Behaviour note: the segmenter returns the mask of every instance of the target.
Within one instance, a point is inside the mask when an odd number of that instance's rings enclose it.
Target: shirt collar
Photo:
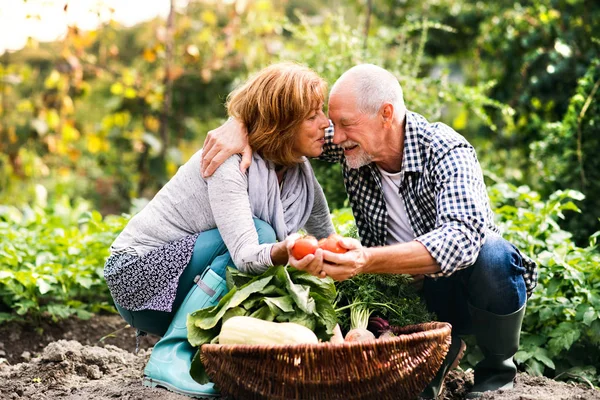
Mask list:
[[[402,167],[402,171],[407,172],[422,172],[423,168],[422,153],[419,147],[419,124],[418,115],[412,112],[407,110],[406,115],[405,132]]]

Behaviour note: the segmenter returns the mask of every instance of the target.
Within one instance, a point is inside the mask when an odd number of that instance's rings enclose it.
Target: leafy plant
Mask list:
[[[600,272],[600,256],[596,242],[599,232],[591,236],[587,248],[578,247],[572,240],[572,235],[560,228],[558,221],[565,217],[564,211],[579,211],[573,200],[583,200],[581,193],[571,190],[554,192],[546,202],[541,199],[539,194],[526,187],[517,187],[502,183],[490,187],[490,197],[496,208],[500,226],[507,238],[537,261],[539,268],[538,286],[529,300],[522,330],[520,350],[514,358],[529,374],[575,379],[596,385],[600,383],[597,369],[597,361],[600,357]]]
[[[103,278],[103,264],[109,253],[109,246],[128,220],[127,216],[110,216],[104,219],[97,211],[91,210],[89,203],[81,200],[71,201],[65,196],[50,205],[35,205],[19,209],[11,206],[0,206],[0,302],[0,320],[23,318],[38,320],[44,316],[56,321],[75,315],[84,320],[99,310],[112,310],[109,293]]]
[[[582,213],[569,216],[561,225],[573,234],[578,244],[585,245],[588,236],[595,231],[600,229],[600,223],[597,218],[588,217],[600,208],[599,196],[593,194],[600,192],[600,160],[595,155],[600,147],[600,140],[597,133],[600,122],[600,59],[596,58],[591,62],[584,76],[579,80],[575,94],[571,97],[565,114],[561,121],[547,123],[543,125],[544,137],[531,145],[531,160],[542,179],[541,189],[550,192],[566,187],[576,189],[587,195],[579,204]]]

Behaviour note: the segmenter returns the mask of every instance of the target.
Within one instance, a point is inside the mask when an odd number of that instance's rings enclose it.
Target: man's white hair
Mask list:
[[[371,64],[361,64],[351,68],[341,75],[331,88],[330,96],[334,94],[343,85],[351,84],[350,89],[354,94],[358,110],[362,113],[373,117],[377,114],[384,103],[391,103],[394,108],[394,112],[400,121],[404,120],[406,113],[406,108],[404,102],[402,89],[396,77],[388,71],[378,66]]]

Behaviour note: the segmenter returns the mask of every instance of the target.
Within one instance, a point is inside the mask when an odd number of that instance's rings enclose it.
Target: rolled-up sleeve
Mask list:
[[[472,265],[476,260],[485,241],[489,204],[482,173],[473,148],[468,146],[459,146],[449,150],[430,171],[430,178],[435,182],[436,220],[435,229],[414,239],[424,245],[441,268],[441,272],[429,276],[448,276],[456,271]]]

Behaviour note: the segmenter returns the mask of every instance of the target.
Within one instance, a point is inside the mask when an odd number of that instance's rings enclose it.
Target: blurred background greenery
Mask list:
[[[488,181],[490,196],[504,234],[540,264],[540,285],[530,301],[517,362],[531,374],[578,379],[598,386],[597,364],[600,354],[600,256],[596,244],[600,223],[600,4],[597,0],[505,0],[494,2],[470,0],[221,0],[157,0],[136,3],[141,15],[160,2],[162,16],[131,25],[119,22],[119,1],[99,0],[93,2],[14,0],[0,2],[0,38],[10,39],[21,23],[56,24],[57,15],[68,15],[76,4],[88,4],[99,25],[91,28],[71,19],[59,39],[47,43],[30,38],[24,47],[0,52],[0,321],[26,317],[58,319],[112,309],[102,277],[102,266],[110,244],[130,215],[144,205],[194,152],[201,148],[206,133],[225,121],[224,100],[229,92],[255,70],[283,59],[310,65],[331,84],[348,68],[360,62],[372,62],[393,71],[403,86],[407,106],[432,121],[442,121],[456,129],[476,147]],[[354,232],[338,165],[313,162],[341,233]],[[22,22],[7,17],[16,6],[28,7]],[[53,18],[35,10],[54,8]]]
[[[466,0],[400,0],[306,1],[293,0],[163,1],[171,9],[167,19],[157,18],[127,28],[109,17],[117,11],[100,0],[89,10],[105,16],[96,30],[83,30],[73,23],[61,39],[43,44],[31,38],[23,49],[0,55],[0,204],[29,204],[35,196],[35,184],[42,184],[51,196],[58,192],[91,200],[103,214],[128,212],[134,199],[151,197],[201,145],[207,131],[219,125],[225,117],[223,103],[227,93],[250,73],[278,60],[293,60],[307,64],[323,75],[330,84],[347,68],[359,62],[372,62],[394,71],[404,88],[408,107],[433,121],[442,120],[467,137],[477,148],[484,168],[509,183],[526,184],[546,195],[559,188],[575,188],[586,195],[580,215],[569,215],[565,223],[580,242],[599,229],[600,189],[598,151],[599,107],[600,3],[589,0],[529,0],[490,2]],[[338,167],[315,163],[333,209],[343,206],[345,198]],[[69,1],[57,3],[68,14]],[[33,13],[27,18],[37,18],[42,25],[44,16]],[[11,5],[3,1],[0,10]]]

